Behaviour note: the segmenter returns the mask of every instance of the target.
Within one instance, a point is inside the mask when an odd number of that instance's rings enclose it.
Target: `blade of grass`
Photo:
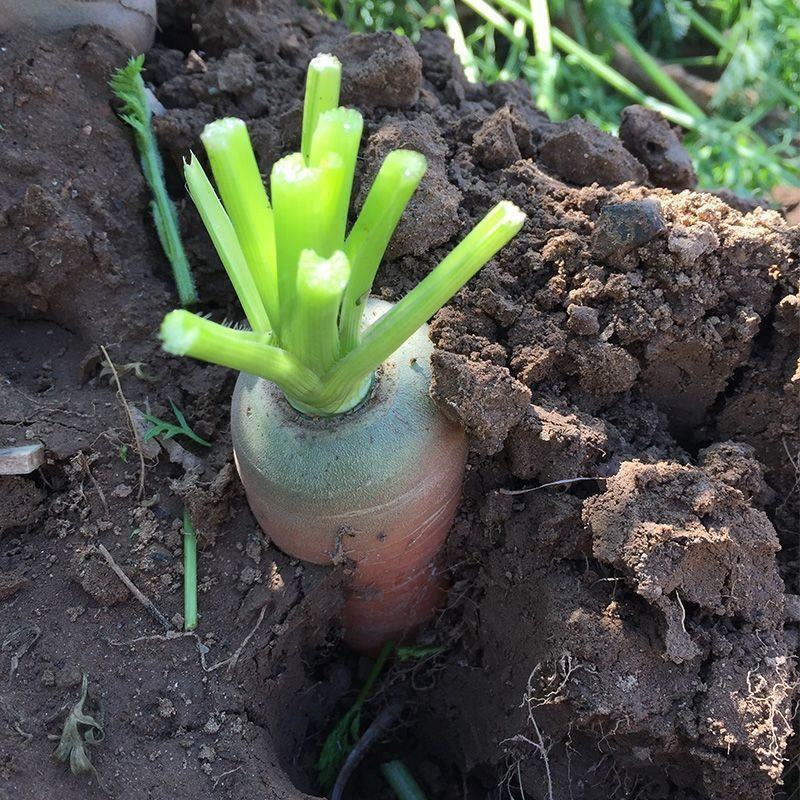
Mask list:
[[[281,349],[270,344],[271,337],[265,334],[231,329],[184,310],[175,310],[166,315],[162,323],[159,334],[165,350],[176,355],[186,355],[264,378],[277,384],[287,394],[302,399],[319,391],[321,387],[320,379],[294,356]]]
[[[231,282],[249,323],[254,332],[264,333],[271,331],[269,320],[232,223],[215,192],[199,161],[192,155],[189,162],[184,162],[184,173],[189,193],[200,215]]]
[[[232,223],[240,246],[273,330],[278,334],[280,324],[273,212],[258,167],[245,122],[235,118],[222,118],[206,126],[201,136],[224,207]]]
[[[529,0],[533,36],[535,48],[535,59],[538,69],[537,95],[536,102],[539,107],[551,116],[556,116],[557,112],[555,93],[555,81],[557,66],[553,50],[552,31],[548,4],[548,0]]]
[[[339,105],[339,97],[341,77],[341,64],[335,56],[328,54],[319,54],[310,61],[308,69],[304,102],[301,143],[301,151],[304,162],[308,165],[313,136],[320,114],[335,108]]]
[[[451,40],[453,49],[463,68],[467,80],[472,83],[476,83],[479,79],[479,72],[475,62],[474,55],[465,38],[463,29],[459,20],[454,0],[442,0],[439,4],[441,9],[443,26],[447,35]]]
[[[197,627],[198,621],[197,567],[197,540],[195,531],[188,512],[184,509],[183,520],[183,554],[184,574],[183,578],[184,600],[184,629],[189,632]]]
[[[163,250],[170,263],[180,303],[184,306],[196,303],[198,298],[188,261],[181,240],[175,207],[167,193],[163,173],[163,164],[151,126],[151,115],[141,74],[144,62],[143,54],[129,60],[126,66],[116,71],[109,82],[113,92],[124,103],[120,116],[133,130],[140,157],[142,172],[153,196],[150,206],[157,233]]]
[[[409,200],[419,184],[427,168],[427,162],[421,154],[412,151],[396,150],[387,155],[372,185],[358,217],[345,243],[344,250],[351,266],[351,276],[343,299],[340,322],[342,354],[349,352],[358,344],[360,326],[365,300],[370,291],[378,268],[396,226]]]

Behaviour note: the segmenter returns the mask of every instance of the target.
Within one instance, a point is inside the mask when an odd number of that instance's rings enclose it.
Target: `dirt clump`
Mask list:
[[[605,186],[614,186],[630,181],[643,184],[647,179],[647,170],[635,157],[624,148],[618,139],[602,132],[581,118],[573,117],[544,139],[539,148],[539,157],[544,165],[569,182],[579,185],[599,184]]]
[[[697,182],[697,177],[692,164],[691,159],[681,143],[679,129],[673,128],[667,120],[657,112],[638,105],[632,105],[623,109],[620,120],[619,137],[626,149],[630,152],[647,168],[650,181],[655,185],[678,191],[695,188]]]

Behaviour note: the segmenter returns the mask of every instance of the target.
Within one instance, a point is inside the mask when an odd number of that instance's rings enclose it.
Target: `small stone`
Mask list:
[[[567,311],[568,315],[567,326],[573,333],[584,336],[592,336],[598,334],[599,330],[598,310],[584,305],[569,304]]]
[[[81,606],[76,606],[72,607],[67,607],[66,612],[67,616],[72,623],[76,622],[79,617],[85,613],[85,607]]]
[[[54,686],[56,682],[56,676],[52,669],[46,668],[42,673],[40,680],[43,686],[50,687]]]
[[[786,594],[784,598],[785,610],[785,619],[787,622],[800,623],[800,595]]]
[[[592,237],[592,248],[595,256],[603,263],[617,262],[621,256],[645,244],[666,230],[666,226],[658,200],[651,198],[620,203],[606,203],[595,225]]]
[[[60,688],[74,688],[81,684],[82,680],[82,671],[77,665],[71,664],[67,664],[57,672],[55,679],[56,683]]]
[[[131,486],[126,484],[118,484],[111,492],[114,497],[121,498],[125,498],[129,496],[133,491]]]
[[[247,556],[253,560],[256,564],[260,563],[262,555],[262,549],[261,542],[255,538],[249,538],[245,547],[245,552]]]

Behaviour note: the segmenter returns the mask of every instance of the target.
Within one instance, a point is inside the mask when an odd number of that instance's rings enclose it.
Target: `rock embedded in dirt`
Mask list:
[[[545,137],[539,147],[539,158],[542,164],[569,182],[582,186],[598,183],[603,186],[615,186],[630,181],[642,184],[648,179],[647,170],[621,143],[617,138],[603,132],[580,117],[574,117],[561,124],[551,133]]]
[[[44,513],[45,492],[31,478],[20,476],[0,476],[0,535],[20,530],[29,530],[40,521]]]
[[[617,262],[620,256],[644,245],[667,229],[658,199],[646,198],[642,200],[619,203],[609,203],[604,205],[593,231],[592,240],[593,252],[601,262]]]
[[[471,437],[471,444],[478,452],[492,454],[500,450],[509,431],[522,417],[532,397],[529,389],[511,377],[507,369],[483,362],[470,361],[467,357],[442,351],[435,351],[431,359],[433,374],[430,392],[432,397],[447,415],[463,426]]]
[[[387,31],[373,34],[353,34],[343,38],[332,50],[342,63],[342,104],[353,106],[359,109],[371,109],[377,106],[388,108],[405,108],[413,105],[418,99],[422,78],[422,60],[409,39]]]
[[[682,144],[679,133],[662,115],[657,112],[638,105],[632,105],[623,109],[620,120],[619,137],[626,149],[634,155],[648,170],[650,181],[656,186],[661,186],[676,191],[694,188],[698,182],[691,159]]]

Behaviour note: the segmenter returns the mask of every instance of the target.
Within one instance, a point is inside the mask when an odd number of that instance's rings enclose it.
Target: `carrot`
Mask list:
[[[313,58],[309,70],[301,152],[281,158],[272,168],[269,198],[262,182],[244,122],[234,119],[217,120],[202,133],[220,198],[196,158],[185,164],[186,183],[239,299],[251,330],[231,329],[182,309],[167,314],[160,331],[164,349],[240,370],[231,412],[234,455],[252,510],[267,536],[288,554],[317,564],[351,563],[343,618],[346,641],[364,653],[376,653],[386,641],[401,641],[425,621],[444,598],[445,584],[436,560],[457,508],[467,449],[464,431],[441,415],[428,396],[431,351],[425,322],[519,231],[526,216],[512,203],[501,201],[416,287],[394,305],[368,298],[374,277],[402,211],[423,176],[426,164],[421,154],[400,150],[388,154],[349,233],[345,230],[363,120],[356,110],[337,108],[340,65],[331,55]]]

